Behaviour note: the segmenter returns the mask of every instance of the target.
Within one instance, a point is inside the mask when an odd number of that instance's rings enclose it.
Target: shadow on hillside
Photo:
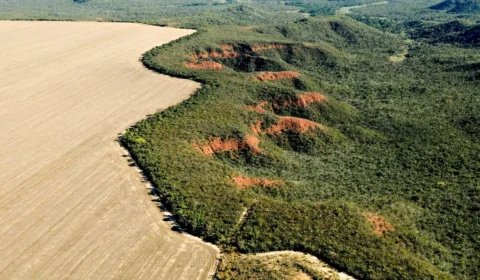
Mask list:
[[[121,134],[120,134],[116,141],[124,150],[126,153],[120,156],[125,159],[129,167],[133,167],[137,170],[141,177],[141,182],[148,185],[148,195],[150,195],[152,203],[155,203],[164,216],[163,221],[169,223],[171,226],[171,230],[180,233],[186,233],[186,231],[178,224],[176,219],[174,215],[170,213],[161,200],[161,196],[157,189],[155,188],[150,179],[140,168],[135,160],[131,155],[128,150],[123,144],[121,140]]]

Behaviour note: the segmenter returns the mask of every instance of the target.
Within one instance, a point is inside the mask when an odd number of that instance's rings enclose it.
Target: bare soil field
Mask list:
[[[214,272],[218,253],[215,248],[192,237],[171,230],[171,225],[163,221],[164,216],[148,193],[148,187],[135,167],[129,166],[127,154],[116,141],[118,135],[131,125],[150,114],[173,105],[189,97],[200,85],[194,82],[162,76],[145,69],[139,61],[141,54],[153,47],[189,34],[194,31],[163,28],[136,24],[115,23],[57,22],[0,22],[0,275],[0,279],[204,279]]]

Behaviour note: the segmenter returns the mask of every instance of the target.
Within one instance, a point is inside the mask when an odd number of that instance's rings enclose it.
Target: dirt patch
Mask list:
[[[224,51],[233,51],[233,46],[231,45],[226,44],[222,44],[221,46],[220,44],[220,48]]]
[[[192,62],[185,62],[185,66],[188,68],[196,70],[221,70],[223,69],[223,65],[219,63],[211,61],[203,61],[198,63]]]
[[[369,223],[373,226],[374,234],[381,237],[385,234],[389,232],[393,232],[395,230],[394,226],[385,220],[382,216],[372,213],[368,212],[364,212],[364,215],[367,219]]]
[[[253,46],[251,47],[252,51],[256,52],[259,51],[269,50],[276,49],[285,49],[286,47],[285,45],[279,44],[270,44],[268,45],[261,45]]]
[[[354,280],[356,279],[344,273],[338,271],[311,255],[293,251],[275,251],[273,252],[261,253],[254,255],[248,255],[248,258],[252,258],[267,264],[267,267],[275,270],[285,270],[286,279],[312,279],[315,275],[314,279],[337,280]],[[291,268],[299,268],[300,266],[308,268],[308,271],[297,270]],[[309,270],[313,274],[311,275],[306,274]]]
[[[216,153],[235,151],[248,150],[255,154],[263,153],[262,152],[259,146],[260,140],[254,135],[247,134],[243,139],[232,138],[224,140],[219,137],[210,138],[208,144],[204,145],[199,145],[195,143],[189,144],[195,149],[206,156],[210,156]]]
[[[268,187],[278,185],[283,185],[285,181],[281,180],[272,180],[264,178],[251,178],[240,175],[236,175],[232,177],[232,183],[238,187],[239,188],[244,189],[257,186],[266,187]]]
[[[243,142],[244,146],[249,148],[251,152],[255,153],[256,154],[262,153],[262,152],[259,146],[260,140],[254,135],[247,134],[244,139]]]
[[[249,127],[254,134],[255,135],[259,135],[261,133],[262,129],[262,121],[258,121],[254,124],[251,124],[250,127]]]
[[[289,130],[294,131],[301,133],[305,133],[312,130],[316,129],[320,129],[323,131],[327,131],[327,128],[324,126],[315,122],[305,119],[293,117],[280,117],[278,123],[272,126],[265,130],[266,133],[276,135],[281,134],[285,131]]]
[[[266,111],[262,106],[258,105],[248,105],[246,106],[248,110],[255,111],[261,113],[265,113]]]
[[[272,106],[270,102],[266,101],[262,101],[255,105],[248,105],[246,106],[248,110],[255,111],[261,113],[265,113],[266,111],[265,107],[270,107]]]
[[[301,94],[298,96],[298,100],[295,105],[298,107],[304,108],[313,103],[319,104],[328,102],[328,101],[327,97],[319,93],[313,92],[309,92]]]
[[[304,272],[300,271],[298,272],[293,276],[293,280],[312,280],[313,278],[309,275]]]
[[[301,75],[300,73],[292,71],[281,71],[279,72],[264,72],[257,74],[254,78],[254,80],[259,81],[267,81],[285,79],[292,79],[300,77]]]
[[[405,60],[408,53],[408,48],[404,48],[402,51],[402,53],[392,56],[389,57],[389,60],[394,63],[399,63],[404,61]]]
[[[236,52],[227,50],[223,50],[222,52],[217,51],[201,52],[189,55],[188,57],[192,60],[196,61],[204,59],[213,58],[221,59],[228,58],[235,58],[239,56],[240,56],[240,54]]]

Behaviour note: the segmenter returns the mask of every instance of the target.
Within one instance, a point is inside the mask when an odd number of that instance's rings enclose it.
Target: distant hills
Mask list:
[[[451,13],[473,13],[480,12],[480,2],[477,0],[446,0],[429,8],[439,10],[445,10]]]
[[[410,22],[406,25],[408,32],[413,39],[426,41],[430,43],[439,43],[456,44],[465,47],[480,47],[480,25],[471,25],[458,20],[445,23],[437,24],[429,24],[418,21]]]

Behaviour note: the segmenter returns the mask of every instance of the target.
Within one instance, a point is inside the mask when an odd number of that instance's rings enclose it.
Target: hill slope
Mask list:
[[[480,2],[477,0],[447,0],[442,2],[431,7],[431,9],[440,10],[445,10],[451,13],[475,13],[480,12]]]
[[[302,20],[295,23],[275,26],[262,25],[247,27],[222,26],[207,28],[190,38],[150,52],[143,58],[146,65],[163,73],[202,81],[206,85],[194,97],[179,106],[141,122],[123,136],[122,141],[159,190],[162,199],[188,231],[240,252],[291,250],[309,253],[356,277],[368,279],[402,278],[407,279],[468,277],[477,273],[478,254],[466,248],[478,247],[478,242],[470,238],[480,226],[474,211],[478,206],[476,187],[480,146],[468,124],[478,107],[467,107],[479,103],[474,97],[477,84],[465,73],[452,71],[452,65],[464,65],[468,50],[446,53],[425,44],[413,47],[404,63],[394,64],[387,59],[404,46],[401,38],[375,30],[349,19],[331,17]],[[463,249],[457,244],[470,244]],[[456,171],[461,165],[462,173]]]

